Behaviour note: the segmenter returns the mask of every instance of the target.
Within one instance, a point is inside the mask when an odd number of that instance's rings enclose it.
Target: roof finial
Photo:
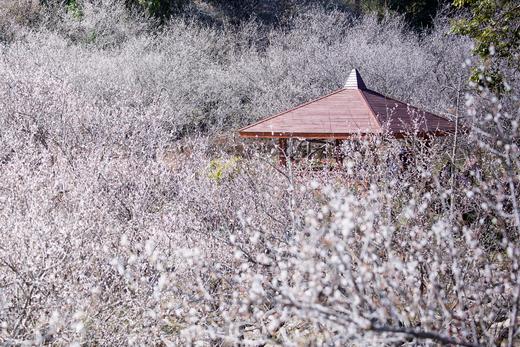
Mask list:
[[[358,71],[354,68],[349,75],[345,84],[344,89],[366,89],[366,86]]]

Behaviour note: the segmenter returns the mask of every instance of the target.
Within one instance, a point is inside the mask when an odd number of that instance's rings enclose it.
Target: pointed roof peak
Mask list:
[[[354,68],[349,75],[346,82],[344,86],[344,89],[360,89],[364,90],[367,89],[366,86],[357,69]]]

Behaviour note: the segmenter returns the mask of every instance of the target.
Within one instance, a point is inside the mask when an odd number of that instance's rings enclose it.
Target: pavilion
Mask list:
[[[406,103],[402,102],[368,89],[357,70],[353,69],[348,78],[344,87],[329,94],[273,116],[258,121],[239,130],[240,137],[247,138],[279,138],[280,160],[282,164],[286,164],[285,153],[287,146],[287,140],[292,138],[308,140],[335,140],[336,147],[340,145],[343,140],[369,135],[388,133],[397,138],[401,138],[412,132],[419,136],[441,136],[455,132],[455,122],[443,117],[421,110]]]

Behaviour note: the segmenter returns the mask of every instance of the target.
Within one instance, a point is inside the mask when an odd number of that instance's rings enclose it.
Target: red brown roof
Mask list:
[[[395,136],[403,136],[409,131],[415,131],[423,135],[428,134],[441,135],[454,132],[455,126],[453,122],[443,117],[424,111],[371,90],[367,89],[357,70],[354,69],[347,80],[345,87],[332,93],[240,129],[239,133],[241,137],[274,138],[287,138],[292,137],[322,139],[326,138],[337,139],[344,139],[355,135],[378,134],[388,131]]]

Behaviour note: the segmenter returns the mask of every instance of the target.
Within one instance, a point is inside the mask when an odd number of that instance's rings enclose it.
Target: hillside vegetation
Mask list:
[[[267,1],[125,1],[111,0],[55,1],[0,1],[0,328],[0,344],[68,346],[121,345],[267,346],[514,345],[519,343],[520,300],[519,119],[518,23],[511,17],[510,47],[497,46],[486,25],[497,20],[492,13],[479,22],[476,1],[459,1],[463,9],[435,8],[426,23],[399,1],[390,1],[388,10],[377,1]],[[406,142],[386,136],[353,140],[344,144],[345,164],[341,170],[318,169],[295,163],[285,168],[277,165],[272,142],[242,141],[235,134],[240,127],[342,87],[350,70],[358,67],[368,87],[459,122],[458,134],[427,141],[411,134]],[[473,52],[474,43],[486,43],[487,51]],[[454,19],[461,19],[458,31],[453,33]]]

